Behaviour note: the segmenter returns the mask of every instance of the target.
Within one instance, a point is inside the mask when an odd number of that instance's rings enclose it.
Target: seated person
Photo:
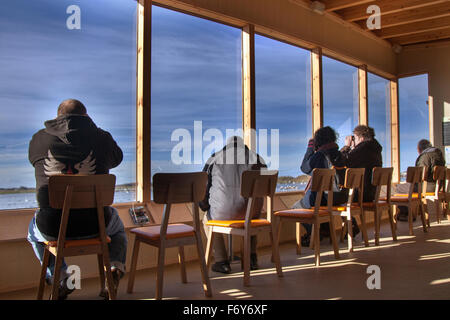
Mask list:
[[[301,165],[301,171],[311,176],[313,169],[318,168],[344,167],[344,160],[337,144],[337,134],[330,126],[318,129],[314,134],[314,138],[309,141],[308,146]],[[311,209],[315,204],[316,192],[313,192],[307,187],[304,197],[293,205],[293,209]],[[336,185],[336,191],[333,192],[333,205],[340,205],[346,203],[348,198],[348,190],[341,188]],[[302,246],[309,246],[312,229],[311,224],[302,224],[307,233],[301,238]],[[328,223],[323,223],[320,227],[321,238],[325,236],[329,236],[329,227]],[[336,184],[343,184],[345,171],[338,169],[336,175],[338,180]],[[326,194],[324,194],[321,205],[326,206],[327,202]]]
[[[62,102],[59,106],[56,119],[45,121],[45,128],[34,134],[29,146],[29,159],[35,170],[38,208],[29,225],[28,240],[31,244],[37,257],[42,265],[44,250],[44,241],[57,241],[61,218],[61,210],[52,209],[49,205],[48,184],[48,178],[53,175],[60,174],[107,174],[111,168],[117,167],[121,163],[123,156],[122,151],[109,133],[97,127],[88,115],[85,106],[79,101],[71,99]],[[111,239],[109,250],[112,273],[116,291],[120,279],[125,273],[125,264],[127,245],[127,240],[123,224],[116,210],[111,207],[105,207],[105,217],[106,233]],[[68,223],[66,237],[73,240],[90,238],[98,236],[98,226],[97,209],[81,209],[71,210]],[[64,299],[74,290],[67,287],[67,266],[64,260],[61,270],[54,270],[55,257],[50,254],[49,265],[46,276],[46,282],[51,285],[54,272],[61,272],[59,295],[59,299]],[[102,293],[106,298],[107,293]]]
[[[382,147],[375,138],[375,133],[373,128],[363,125],[359,125],[353,130],[354,136],[346,136],[345,145],[341,150],[345,162],[345,166],[349,168],[365,168],[364,183],[364,189],[363,202],[373,202],[375,195],[376,187],[372,185],[372,172],[374,167],[382,167]],[[355,202],[359,196],[355,193]]]
[[[258,170],[263,167],[266,167],[263,159],[245,145],[243,139],[237,135],[229,138],[225,147],[220,151],[212,155],[207,161],[203,170],[208,173],[208,184],[205,199],[199,204],[202,210],[208,212],[205,216],[204,223],[206,224],[208,220],[244,220],[247,206],[247,200],[242,197],[240,193],[241,187],[241,177],[243,172],[247,170]],[[213,249],[215,262],[211,270],[223,273],[230,273],[231,269],[227,254],[223,234],[213,233]],[[258,268],[256,250],[257,242],[256,236],[251,236],[251,270],[255,270]],[[253,218],[258,218],[261,212],[263,204],[262,199],[258,199],[256,214]],[[232,155],[232,159],[226,158]]]
[[[445,166],[445,159],[440,149],[433,147],[431,143],[427,139],[423,139],[418,142],[417,149],[419,155],[415,162],[415,166],[419,166],[426,167],[428,171],[426,179],[427,183],[427,189],[422,192],[435,192],[436,183],[433,179],[433,170],[434,166]],[[397,216],[397,220],[404,221],[408,221],[408,213],[407,208],[403,206],[399,206],[399,212]],[[396,193],[408,193],[409,184],[401,184],[397,186]],[[417,192],[417,187],[416,185],[414,191]]]

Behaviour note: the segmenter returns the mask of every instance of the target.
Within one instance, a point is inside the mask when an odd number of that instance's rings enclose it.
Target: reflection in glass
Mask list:
[[[304,188],[305,177],[301,177],[300,167],[308,142],[312,135],[311,98],[310,52],[306,50],[258,35],[255,37],[256,101],[256,122],[257,130],[267,129],[269,134],[271,129],[279,129],[279,185],[277,191],[290,191]],[[274,150],[269,140],[268,150]]]

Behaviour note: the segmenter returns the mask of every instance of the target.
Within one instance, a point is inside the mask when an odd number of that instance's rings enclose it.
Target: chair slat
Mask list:
[[[162,204],[187,203],[202,201],[205,195],[208,177],[206,172],[194,172],[192,173],[158,173],[153,176],[153,196],[155,203]],[[171,186],[171,191],[169,196],[169,186]]]

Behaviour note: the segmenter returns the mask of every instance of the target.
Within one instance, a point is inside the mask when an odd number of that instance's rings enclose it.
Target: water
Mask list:
[[[13,209],[19,209],[36,208],[37,206],[36,196],[34,192],[32,193],[26,193],[4,194],[0,194],[0,210]],[[131,190],[117,190],[115,193],[114,203],[118,203],[131,202],[135,201],[136,197],[135,192]],[[291,184],[278,184],[275,192],[284,192],[301,191],[305,189],[306,184],[302,183],[295,183]]]
[[[14,194],[0,194],[0,210],[11,209],[17,209],[36,208],[37,206],[36,196],[35,193],[18,193]],[[136,197],[134,191],[124,190],[119,190],[115,192],[114,202],[117,203],[130,202],[135,201]]]

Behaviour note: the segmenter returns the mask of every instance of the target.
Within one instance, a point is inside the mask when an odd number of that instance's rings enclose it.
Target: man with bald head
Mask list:
[[[37,197],[39,207],[29,225],[28,238],[41,264],[43,260],[44,241],[57,240],[61,218],[61,210],[52,209],[49,204],[48,187],[48,178],[53,175],[62,174],[108,174],[109,170],[119,165],[124,157],[122,151],[109,133],[97,127],[87,113],[86,107],[79,101],[74,99],[64,100],[59,106],[56,118],[45,122],[45,128],[34,134],[29,145],[29,159],[35,170]],[[106,233],[111,239],[109,246],[111,268],[115,285],[113,290],[117,290],[119,279],[125,274],[125,265],[127,240],[123,224],[116,210],[111,207],[105,207],[105,217]],[[98,236],[98,224],[96,208],[91,209],[72,209],[70,213],[66,236],[67,239],[84,239]],[[67,266],[63,262],[59,294],[59,299],[65,299],[71,291],[67,286]],[[54,258],[51,254],[45,282],[51,285],[54,272]],[[101,292],[102,296],[107,297],[108,292]]]

